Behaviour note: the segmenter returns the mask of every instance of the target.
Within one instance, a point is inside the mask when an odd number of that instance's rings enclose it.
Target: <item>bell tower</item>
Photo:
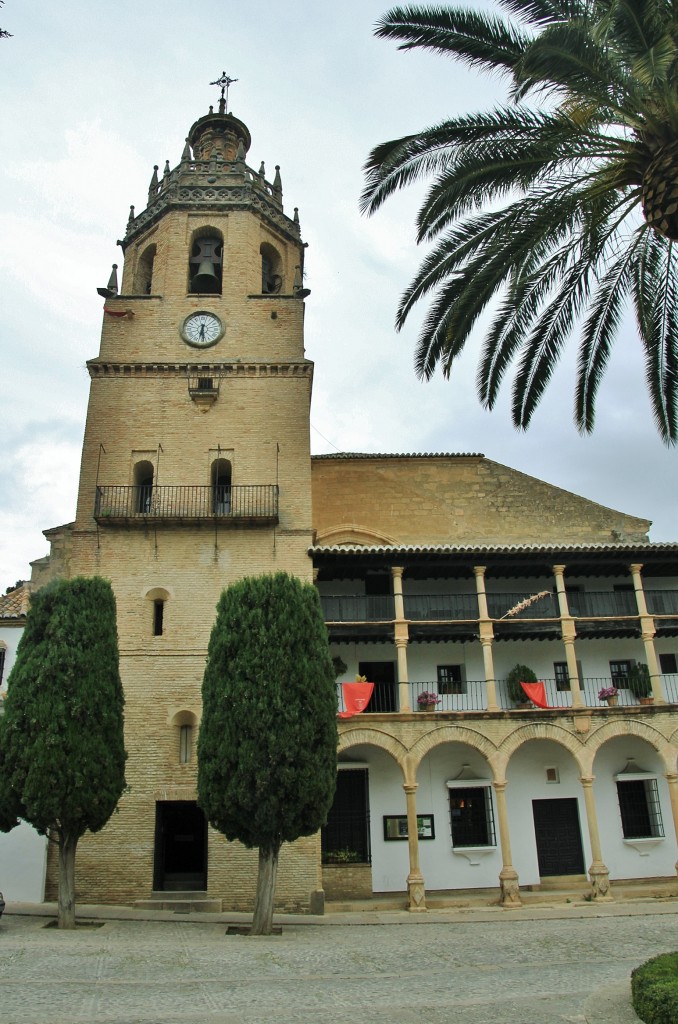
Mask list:
[[[270,181],[262,161],[257,171],[247,163],[252,138],[245,124],[226,110],[222,80],[222,102],[191,126],[178,165],[153,171],[145,210],[131,211],[121,246],[125,259],[119,288],[117,266],[105,288],[100,353],[87,363],[91,381],[75,522],[46,533],[53,545],[48,567],[38,567],[38,584],[49,575],[101,575],[111,580],[117,600],[121,672],[125,693],[128,792],[105,830],[82,841],[78,856],[78,882],[83,900],[128,902],[151,897],[154,890],[186,889],[220,900],[233,890],[234,871],[240,881],[238,901],[245,908],[255,885],[256,856],[208,830],[196,801],[195,745],[201,712],[201,685],[207,647],[220,591],[239,577],[283,570],[310,581],[311,507],[309,421],[313,364],[304,357],[304,251],[297,212],[286,215],[279,167]],[[302,908],[319,886],[319,853],[312,838],[293,856],[295,899]]]

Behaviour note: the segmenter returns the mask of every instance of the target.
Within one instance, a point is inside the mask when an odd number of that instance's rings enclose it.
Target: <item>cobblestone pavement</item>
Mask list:
[[[266,1024],[389,1022],[402,1024],[578,1024],[624,1024],[638,1020],[628,1004],[628,978],[632,968],[657,953],[678,948],[678,907],[664,908],[660,914],[637,908],[632,915],[603,916],[592,908],[570,920],[565,912],[556,919],[520,919],[504,914],[489,921],[427,915],[425,926],[404,914],[391,916],[388,923],[330,927],[298,923],[284,924],[282,936],[259,938],[226,935],[224,923],[198,923],[186,920],[109,920],[68,933],[48,926],[45,917],[6,915],[0,922],[0,1018],[8,1024],[95,1024],[169,1024],[176,1021],[210,1024]]]

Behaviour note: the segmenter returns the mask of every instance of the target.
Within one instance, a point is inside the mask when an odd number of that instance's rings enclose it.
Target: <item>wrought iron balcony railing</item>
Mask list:
[[[437,694],[439,701],[434,710],[438,712],[454,712],[485,711],[487,707],[487,686],[485,680],[470,680],[442,683],[438,680],[412,681],[408,685],[411,710],[418,711],[418,696],[424,692]],[[399,701],[400,691],[396,681],[388,683],[376,683],[369,705],[362,714],[399,713]],[[607,702],[599,700],[598,694],[601,689],[615,685],[615,679],[608,677],[585,677],[580,680],[582,706],[592,708],[604,708]],[[572,694],[569,688],[563,689],[556,679],[542,677],[549,709],[567,709],[572,707]],[[510,698],[505,679],[497,679],[495,685],[496,698],[500,711],[513,711],[518,710]],[[661,676],[661,683],[667,703],[678,703],[678,674]],[[621,686],[617,680],[618,689],[617,702],[620,707],[637,707],[640,702],[629,689]],[[337,684],[338,710],[345,710],[342,686]]]
[[[210,519],[225,523],[278,523],[278,487],[273,485],[203,486],[152,486],[148,485],[126,486],[97,486],[94,515],[99,524],[166,522],[183,522]]]

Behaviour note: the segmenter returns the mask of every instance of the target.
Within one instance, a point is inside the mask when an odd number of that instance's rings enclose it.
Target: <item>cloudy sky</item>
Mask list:
[[[420,190],[397,196],[369,221],[358,213],[363,163],[371,147],[456,113],[492,104],[503,94],[500,81],[475,75],[436,55],[399,52],[393,43],[376,39],[371,28],[389,4],[372,0],[259,2],[152,0],[100,4],[87,0],[6,0],[0,22],[14,37],[0,42],[0,336],[2,340],[0,535],[0,590],[29,574],[28,561],[48,553],[41,530],[73,519],[88,384],[85,362],[97,354],[103,303],[95,289],[106,283],[131,204],[143,210],[153,164],[178,163],[188,128],[219,96],[209,84],[224,70],[239,81],[231,89],[230,108],[252,131],[251,166],[281,164],[286,212],[298,205],[307,253],[306,347],[315,364],[312,451],[476,452],[617,509],[653,520],[652,540],[675,540],[678,450],[664,448],[653,427],[638,344],[631,324],[619,340],[599,398],[596,429],[591,437],[580,438],[572,422],[574,351],[559,370],[527,434],[512,429],[508,409],[509,388],[493,414],[478,406],[474,384],[478,344],[471,345],[449,381],[418,382],[412,368],[417,319],[398,335],[392,326],[398,298],[425,252],[415,246],[413,221]]]

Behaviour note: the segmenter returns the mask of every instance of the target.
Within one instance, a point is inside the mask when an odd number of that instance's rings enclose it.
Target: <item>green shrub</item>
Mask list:
[[[633,1007],[639,1017],[648,1024],[675,1024],[678,1019],[678,951],[657,956],[634,970],[631,977]]]
[[[520,704],[528,701],[529,699],[520,685],[522,682],[531,683],[538,682],[537,677],[533,670],[524,665],[516,664],[506,677],[506,683],[509,699],[516,704]]]

